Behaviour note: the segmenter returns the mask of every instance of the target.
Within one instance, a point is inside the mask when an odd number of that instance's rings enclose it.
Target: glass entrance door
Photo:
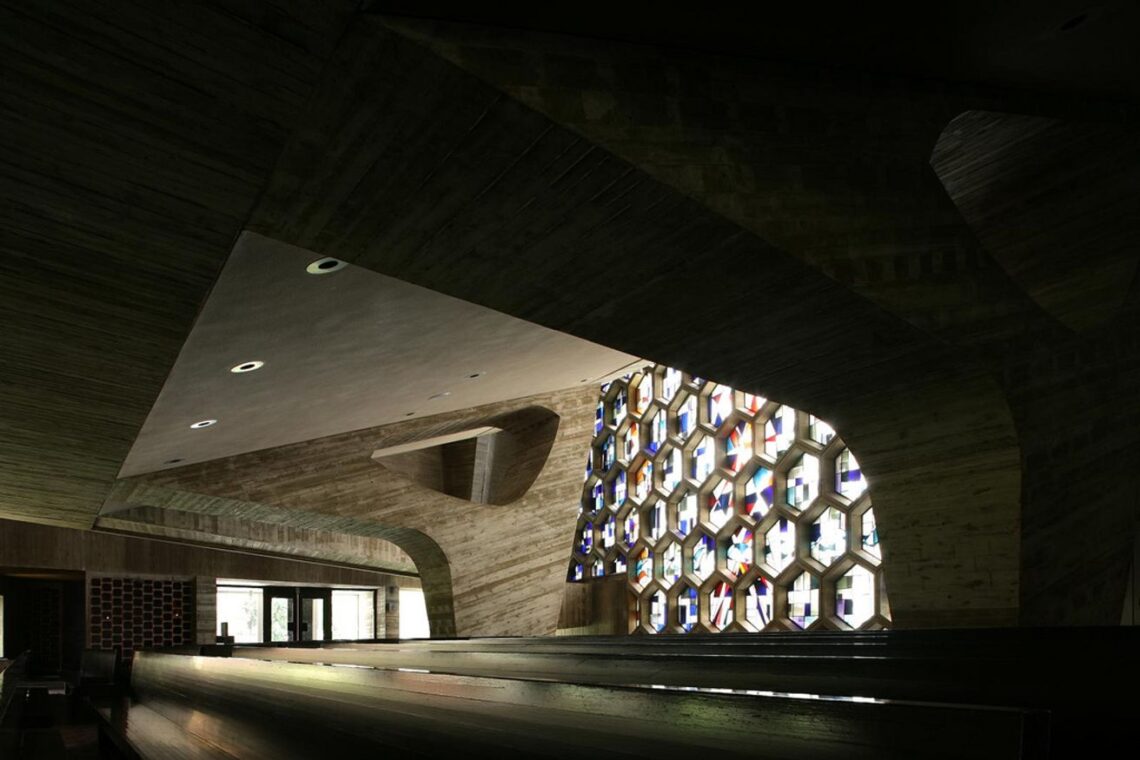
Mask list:
[[[330,639],[331,619],[331,589],[298,588],[299,601],[298,640],[303,641],[325,641]]]
[[[284,643],[296,641],[297,621],[296,589],[291,588],[265,588],[264,620],[264,642]]]

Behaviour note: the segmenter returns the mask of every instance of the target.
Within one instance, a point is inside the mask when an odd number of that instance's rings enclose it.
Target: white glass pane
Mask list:
[[[258,588],[235,588],[219,587],[217,591],[217,634],[222,635],[222,623],[228,623],[229,635],[234,637],[235,643],[261,643],[263,639],[262,617],[263,609],[263,590]]]
[[[332,638],[339,640],[375,639],[374,620],[374,590],[333,590],[332,595]]]
[[[399,595],[399,638],[430,638],[430,630],[422,588],[400,588]]]

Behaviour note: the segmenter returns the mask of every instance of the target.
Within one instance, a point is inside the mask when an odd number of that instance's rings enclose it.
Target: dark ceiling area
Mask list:
[[[1135,32],[1140,26],[1140,5],[1128,0],[1018,0],[1009,2],[893,3],[727,3],[692,6],[663,6],[644,3],[538,3],[520,6],[450,2],[401,2],[397,0],[366,0],[364,7],[374,13],[454,21],[674,47],[792,63],[813,64],[963,84],[1031,90],[1048,93],[1134,100],[1140,96],[1140,49],[1135,43]]]

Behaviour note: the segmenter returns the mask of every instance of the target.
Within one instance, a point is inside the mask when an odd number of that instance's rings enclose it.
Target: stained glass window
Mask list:
[[[708,436],[700,436],[692,452],[692,460],[690,474],[698,483],[707,479],[715,470],[715,446],[714,439]]]
[[[721,480],[709,494],[709,522],[713,527],[718,529],[728,522],[732,516],[734,508],[733,489],[731,481]]]
[[[652,488],[653,476],[653,466],[651,462],[646,461],[636,470],[634,490],[634,498],[640,502],[644,502],[648,496]]]
[[[758,578],[748,587],[747,600],[746,620],[758,628],[762,628],[770,623],[773,618],[773,604],[774,596],[771,583],[766,578]]]
[[[845,514],[834,507],[828,507],[818,519],[811,525],[810,530],[809,548],[811,556],[825,566],[829,566],[846,552],[847,535]]]
[[[612,403],[612,412],[611,423],[618,427],[625,419],[628,413],[628,392],[624,383],[619,386],[617,391],[614,396]]]
[[[853,500],[859,497],[866,490],[866,483],[859,465],[849,449],[843,448],[836,460],[836,489],[842,496]]]
[[[693,574],[702,581],[710,577],[715,568],[716,560],[713,539],[707,535],[703,535],[693,544],[690,568]]]
[[[662,489],[666,495],[670,494],[681,482],[683,475],[681,461],[681,451],[672,447],[667,447],[663,453],[661,458],[662,470]]]
[[[820,581],[816,576],[805,571],[795,578],[788,593],[789,616],[792,622],[801,628],[807,628],[819,618],[820,588]]]
[[[627,578],[642,629],[674,631],[684,618],[687,630],[697,626],[697,597],[709,614],[707,631],[728,630],[737,622],[752,630],[810,627],[820,616],[820,594],[834,626],[879,627],[889,622],[877,529],[861,467],[836,430],[811,413],[662,366],[651,366],[606,385],[600,393],[567,580],[617,575]]]
[[[602,577],[605,575],[604,566],[604,561],[600,558],[596,558],[593,563],[593,567],[592,574],[595,577]]]
[[[686,439],[692,434],[695,429],[697,421],[697,403],[696,398],[691,395],[687,395],[684,400],[677,409],[677,426],[678,432],[682,439]]]
[[[874,595],[875,576],[861,565],[856,565],[836,581],[836,615],[850,626],[857,628],[873,617],[875,608]]]
[[[636,509],[630,508],[625,518],[623,542],[627,549],[631,549],[639,537],[640,531],[640,515]]]
[[[661,391],[661,398],[666,403],[671,402],[680,388],[682,380],[682,373],[678,370],[670,368],[666,368],[662,376]]]
[[[787,504],[796,509],[802,509],[814,499],[819,490],[819,461],[815,456],[808,454],[802,454],[788,471],[785,496]]]
[[[717,384],[708,397],[708,411],[710,423],[718,429],[733,411],[734,391],[727,386]]]
[[[795,439],[795,410],[787,406],[779,406],[765,425],[765,442],[764,447],[765,455],[774,461],[789,449]]]
[[[628,428],[622,436],[623,444],[623,459],[628,462],[632,461],[640,450],[640,429],[637,422],[631,422]]]
[[[661,553],[662,563],[662,584],[667,588],[680,579],[682,572],[682,554],[681,547],[675,542],[669,544],[667,548]]]
[[[633,581],[638,586],[643,587],[651,580],[653,573],[653,563],[652,552],[647,548],[642,548],[636,555],[634,563],[634,574]]]
[[[611,503],[615,508],[621,506],[627,500],[627,475],[623,470],[619,470],[611,483],[612,492],[611,495]]]
[[[809,414],[808,417],[808,435],[811,440],[822,445],[828,444],[836,436],[835,431],[831,426],[814,416]]]
[[[787,518],[781,518],[767,531],[764,551],[766,563],[777,573],[781,572],[790,565],[795,555],[796,544],[795,527]]]
[[[666,598],[665,593],[659,590],[651,594],[649,608],[649,623],[651,627],[655,632],[659,633],[665,630],[667,623],[667,611]]]
[[[713,626],[719,630],[723,630],[733,623],[734,590],[728,583],[722,581],[716,584],[709,597],[710,607],[710,620]]]
[[[607,550],[614,547],[616,543],[616,518],[612,515],[606,518],[603,524],[602,539],[602,546]]]
[[[668,417],[666,411],[662,410],[655,413],[650,419],[648,423],[649,439],[646,446],[647,452],[650,455],[657,453],[665,442],[668,434]]]
[[[678,598],[679,608],[678,607],[679,616],[678,620],[683,630],[687,632],[692,630],[699,621],[699,606],[697,589],[690,586],[683,588]]]
[[[762,519],[768,512],[775,500],[773,472],[765,467],[759,465],[745,482],[745,513],[755,519]]]
[[[593,546],[593,541],[594,527],[592,522],[586,521],[579,534],[579,546],[583,554],[588,554]]]
[[[733,576],[745,574],[753,564],[753,532],[746,527],[741,526],[732,535],[726,551],[727,571]]]
[[[753,438],[752,422],[742,421],[732,428],[725,442],[725,466],[733,473],[739,472],[752,456]]]
[[[636,407],[635,411],[639,415],[643,414],[648,408],[653,399],[653,378],[652,373],[646,373],[642,378],[638,385],[638,390],[636,400]]]
[[[650,539],[655,542],[662,538],[667,531],[667,519],[665,502],[659,499],[650,507],[646,514],[648,522],[647,526]]]
[[[677,515],[677,531],[680,536],[684,537],[688,535],[695,526],[698,516],[698,504],[696,494],[690,490],[676,503]]]
[[[759,412],[766,400],[764,397],[752,394],[744,393],[743,396],[742,410],[746,412],[750,415],[754,415]]]
[[[602,470],[608,472],[613,467],[616,462],[616,445],[613,435],[607,435],[602,444]]]
[[[879,545],[879,538],[874,513],[872,509],[868,509],[862,516],[861,521],[862,526],[861,533],[861,545],[863,550],[877,558],[881,557]]]

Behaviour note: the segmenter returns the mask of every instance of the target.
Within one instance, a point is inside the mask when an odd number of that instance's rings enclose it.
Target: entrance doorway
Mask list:
[[[331,589],[292,587],[265,587],[264,592],[264,642],[283,643],[313,641],[329,641],[332,623]]]

